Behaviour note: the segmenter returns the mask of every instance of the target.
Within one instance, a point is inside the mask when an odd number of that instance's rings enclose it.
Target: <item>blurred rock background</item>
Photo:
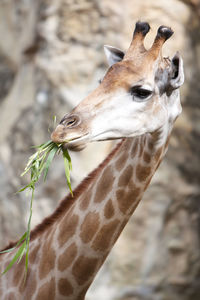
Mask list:
[[[134,0],[36,0],[1,0],[0,5],[0,246],[4,247],[10,239],[16,239],[25,231],[29,210],[29,199],[23,194],[14,194],[29,179],[20,177],[28,158],[33,151],[31,145],[37,145],[49,139],[54,115],[59,120],[96,86],[108,67],[103,52],[103,44],[110,44],[125,50],[129,46],[135,22],[139,19],[149,22],[152,29],[146,40],[146,46],[150,45],[159,25],[165,24],[171,26],[175,32],[174,36],[166,43],[164,53],[171,56],[179,49],[184,59],[186,80],[182,90],[183,113],[176,123],[167,156],[157,172],[150,187],[134,215],[129,222],[88,293],[86,300],[200,300],[200,191],[199,187],[200,171],[200,49],[200,5],[199,0],[138,1]],[[33,226],[39,222],[55,208],[58,202],[66,193],[66,188],[62,158],[58,157],[51,167],[47,182],[39,185],[36,191],[36,198],[34,203]],[[73,164],[72,182],[74,186],[107,155],[112,146],[109,142],[89,145],[82,153],[71,153]]]

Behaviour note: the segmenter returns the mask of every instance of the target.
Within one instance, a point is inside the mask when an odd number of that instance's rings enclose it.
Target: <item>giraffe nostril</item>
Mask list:
[[[77,126],[80,124],[80,118],[76,115],[69,115],[65,116],[61,121],[60,124],[64,125],[64,126],[69,128]]]

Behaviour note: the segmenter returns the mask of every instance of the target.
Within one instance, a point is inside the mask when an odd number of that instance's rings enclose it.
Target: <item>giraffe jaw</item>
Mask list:
[[[63,142],[63,147],[70,150],[75,151],[80,151],[84,149],[89,141],[89,134],[84,134],[83,136],[75,137],[69,140]]]

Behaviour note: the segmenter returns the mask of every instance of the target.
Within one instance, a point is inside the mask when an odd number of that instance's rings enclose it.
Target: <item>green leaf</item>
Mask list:
[[[31,188],[31,183],[29,183],[29,184],[25,186],[16,192],[18,193],[22,192],[29,188]]]
[[[1,253],[8,253],[12,251],[18,247],[26,238],[27,232],[25,232],[14,247],[0,252]]]
[[[21,176],[24,176],[31,168],[33,164],[33,163],[37,157],[38,155],[37,151],[35,154],[30,157],[26,166],[23,173],[22,172]]]
[[[33,146],[33,148],[35,148],[44,149],[48,147],[50,145],[54,143],[50,140],[45,143],[39,144],[41,145]]]
[[[67,181],[67,184],[69,188],[72,195],[73,195],[72,189],[71,189],[70,174],[70,166],[69,162],[66,157],[67,156],[63,155],[64,161],[65,173]]]
[[[63,154],[65,158],[66,156],[67,161],[68,160],[70,167],[70,169],[72,169],[71,160],[71,158],[67,150],[67,149],[62,148]]]
[[[28,263],[29,247],[30,240],[31,224],[32,214],[32,210],[34,195],[34,191],[35,191],[33,187],[32,192],[30,206],[30,212],[29,216],[28,225],[26,239],[26,251],[25,266],[25,271],[26,269],[25,275],[25,277],[26,279],[26,275],[28,270]]]
[[[56,125],[56,121],[57,119],[55,114],[53,117],[53,119],[54,127]]]
[[[24,249],[26,246],[26,241],[24,241],[22,245],[20,247],[16,253],[14,257],[3,272],[2,275],[3,275],[11,268],[21,255],[21,254],[24,250]]]
[[[54,147],[49,153],[49,154],[44,167],[44,182],[46,179],[49,167],[58,149],[58,147]]]
[[[29,244],[28,242],[26,249],[25,263],[25,270],[26,270],[25,274],[25,278],[26,280],[26,275],[28,271],[28,264],[29,250]]]
[[[19,264],[24,255],[24,254],[26,251],[26,247],[24,247],[24,248],[18,259],[17,264]]]

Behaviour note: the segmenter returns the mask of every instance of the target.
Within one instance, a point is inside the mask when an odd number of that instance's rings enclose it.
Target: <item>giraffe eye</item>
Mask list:
[[[152,93],[152,91],[136,86],[134,87],[132,87],[130,91],[131,95],[133,96],[134,100],[141,99],[139,100],[144,100],[149,97]],[[136,97],[137,99],[135,99]]]

